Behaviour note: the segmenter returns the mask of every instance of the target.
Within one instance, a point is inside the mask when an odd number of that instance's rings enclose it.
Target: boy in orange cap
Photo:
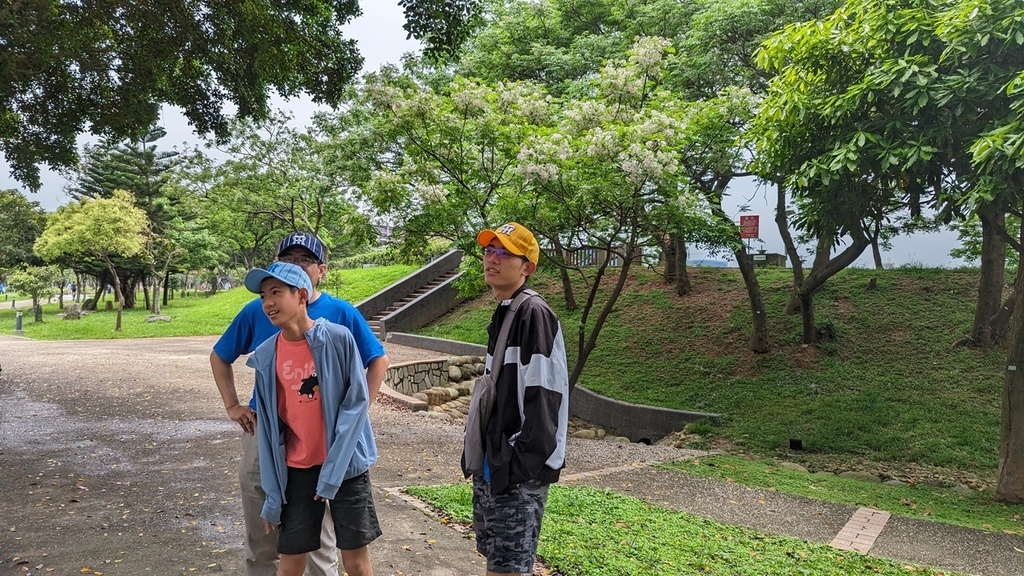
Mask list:
[[[541,251],[535,237],[525,226],[511,221],[503,226],[479,232],[477,240],[483,250],[484,277],[499,303],[488,327],[488,352],[485,375],[475,383],[471,414],[468,420],[462,464],[464,475],[473,477],[474,527],[478,551],[487,558],[487,574],[532,574],[535,556],[549,485],[557,481],[565,459],[569,394],[567,362],[562,332],[557,316],[538,293],[526,287],[527,278],[535,272]]]

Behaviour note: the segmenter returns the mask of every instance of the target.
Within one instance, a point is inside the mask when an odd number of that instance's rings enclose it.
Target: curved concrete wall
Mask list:
[[[577,386],[572,393],[569,406],[571,415],[605,428],[634,442],[653,442],[682,429],[686,423],[702,419],[717,420],[722,415],[716,414],[676,410],[628,403],[602,396],[581,386]],[[390,333],[386,342],[440,352],[451,355],[475,355],[484,356],[487,352],[485,346],[402,333]]]

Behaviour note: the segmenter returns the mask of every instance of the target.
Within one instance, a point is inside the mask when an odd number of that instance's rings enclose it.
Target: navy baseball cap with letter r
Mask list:
[[[275,262],[265,269],[255,268],[249,271],[246,275],[244,283],[247,290],[256,294],[260,294],[262,282],[269,278],[275,278],[289,286],[306,290],[308,296],[313,294],[313,287],[311,279],[304,269],[297,265],[283,262]]]
[[[327,250],[325,245],[315,234],[306,232],[294,231],[287,235],[277,246],[277,255],[278,257],[289,248],[296,247],[304,248],[313,254],[321,264],[326,264],[327,260]]]

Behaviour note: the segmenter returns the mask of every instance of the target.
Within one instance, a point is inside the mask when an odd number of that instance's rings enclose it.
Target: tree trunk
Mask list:
[[[752,313],[753,329],[749,342],[749,349],[756,353],[765,353],[769,351],[768,328],[766,314],[763,300],[753,263],[747,256],[746,249],[742,247],[734,252],[747,290]]]
[[[145,310],[151,310],[152,308],[150,298],[150,292],[151,284],[149,275],[142,278],[142,282]],[[153,293],[155,299],[155,281],[153,285]]]
[[[597,345],[597,338],[625,286],[631,266],[635,259],[633,256],[636,252],[636,241],[634,236],[627,244],[622,266],[619,271],[619,277],[601,310],[589,334],[586,330],[589,314],[592,309],[598,294],[602,277],[608,265],[608,257],[600,266],[588,293],[588,298],[582,313],[577,333],[578,341],[578,347],[577,358],[569,377],[570,394],[574,389],[590,355]],[[612,246],[606,246],[607,254],[611,254]]]
[[[692,290],[686,263],[687,257],[687,251],[685,242],[680,235],[672,235],[670,241],[673,246],[674,257],[676,265],[676,275],[675,282],[677,294],[681,296],[689,294]]]
[[[874,262],[875,267],[878,271],[884,269],[882,258],[880,251],[877,231],[871,242],[872,254]]]
[[[678,261],[676,255],[676,244],[674,240],[674,235],[670,234],[667,239],[663,239],[661,243],[663,247],[663,255],[665,266],[664,278],[666,283],[673,284],[677,281],[677,269]]]
[[[997,343],[1003,342],[1008,334],[1010,320],[1013,314],[1014,304],[1016,300],[1016,287],[1018,283],[1015,283],[1014,288],[1003,303],[996,315],[990,320],[990,327],[993,339]]]
[[[799,293],[804,281],[804,274],[801,258],[788,226],[788,216],[786,210],[786,197],[781,182],[776,181],[777,201],[775,217],[775,221],[783,241],[786,253],[793,271],[793,283],[790,297],[784,310],[785,314],[790,315],[794,314],[799,310],[800,302]]]
[[[118,282],[115,272],[115,283],[115,296],[119,293],[122,295],[117,297],[124,300],[120,300],[122,308],[134,309],[136,302],[136,292],[134,289],[137,279],[130,273],[126,275],[125,279]]]
[[[163,284],[163,288],[164,288],[162,297],[163,299],[162,306],[168,306],[169,293],[174,294],[167,288],[170,286],[169,279],[169,270],[165,270],[164,275]]]
[[[153,315],[160,315],[160,281],[154,277],[153,284],[153,295],[151,311]]]
[[[32,310],[35,323],[39,323],[43,322],[43,315],[41,305],[38,296],[32,295]]]
[[[567,310],[572,311],[576,310],[578,306],[574,296],[574,293],[570,278],[568,274],[568,271],[563,265],[560,269],[560,276],[563,292],[563,296]]]
[[[819,241],[814,262],[811,271],[803,281],[798,289],[795,289],[786,307],[787,313],[793,313],[797,310],[801,312],[803,329],[802,344],[812,344],[817,342],[816,328],[814,321],[813,300],[811,296],[824,285],[827,280],[854,262],[870,244],[870,239],[862,234],[860,238],[854,239],[851,245],[834,258],[830,258],[831,248],[830,236],[825,235]]]
[[[116,318],[115,331],[120,332],[122,327],[122,319],[124,296],[122,288],[122,283],[117,274],[114,265],[108,258],[104,257],[103,259],[107,265],[108,269],[112,276],[113,280],[111,283],[114,288],[115,293],[115,297],[117,301],[117,313]]]
[[[556,237],[551,239],[554,248],[553,253],[558,256],[552,259],[559,265],[560,271],[560,277],[563,293],[563,297],[567,310],[572,311],[576,310],[578,306],[575,299],[573,287],[568,272],[565,256],[567,252],[565,248]]]
[[[976,311],[969,338],[974,345],[980,347],[991,347],[995,341],[991,321],[997,314],[1002,304],[1002,297],[1005,281],[1005,257],[1006,243],[998,231],[1005,226],[1005,213],[987,204],[978,208],[978,213],[982,226],[982,247],[980,273]]]
[[[1012,336],[1008,351],[1001,403],[1001,416],[998,477],[994,500],[1012,504],[1024,504],[1024,266],[1019,266],[1013,292],[1016,296],[1014,300]],[[1021,234],[1024,241],[1024,226]]]
[[[100,310],[99,304],[98,304],[101,298],[105,293],[105,289],[108,284],[109,278],[105,270],[97,275],[97,286],[95,294],[92,300],[92,304],[90,308],[83,307],[83,309],[96,310]]]

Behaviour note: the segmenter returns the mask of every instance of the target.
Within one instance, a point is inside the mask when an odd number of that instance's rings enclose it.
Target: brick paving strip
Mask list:
[[[863,553],[868,553],[891,516],[889,512],[862,507],[855,511],[847,523],[831,542],[831,546],[843,550],[851,550]]]
[[[607,468],[567,475],[560,477],[560,482],[573,482],[582,480],[593,477],[635,470],[644,467],[659,464],[660,462],[653,461],[644,463],[636,463],[617,467]]]

